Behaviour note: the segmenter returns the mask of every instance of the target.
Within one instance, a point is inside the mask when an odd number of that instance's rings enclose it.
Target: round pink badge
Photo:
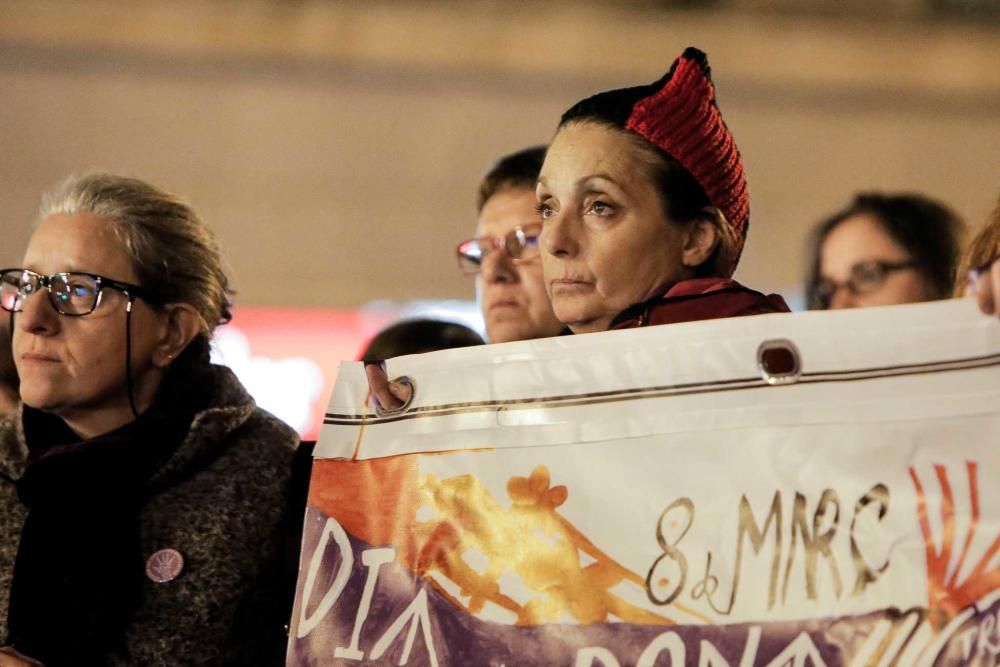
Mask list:
[[[166,548],[157,551],[150,556],[146,563],[146,573],[149,579],[157,583],[165,583],[176,579],[182,571],[184,564],[184,558],[180,552],[171,548]]]

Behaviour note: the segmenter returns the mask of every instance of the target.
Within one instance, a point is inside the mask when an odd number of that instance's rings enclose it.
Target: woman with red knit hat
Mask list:
[[[741,156],[719,113],[705,53],[688,47],[663,78],[653,84],[601,93],[579,102],[564,114],[542,167],[537,188],[538,205],[544,221],[540,242],[545,280],[556,316],[576,333],[668,323],[789,311],[782,297],[754,292],[731,279],[745,241],[749,220],[749,199]]]
[[[749,220],[749,200],[742,162],[732,137],[718,112],[705,53],[688,47],[662,79],[650,85],[599,93],[576,104],[563,116],[540,173],[536,193],[543,226],[539,240],[545,283],[556,317],[575,333],[789,311],[780,295],[765,295],[731,280],[746,237]],[[404,404],[410,389],[389,380],[377,365],[365,366],[372,391],[381,407],[392,410]]]

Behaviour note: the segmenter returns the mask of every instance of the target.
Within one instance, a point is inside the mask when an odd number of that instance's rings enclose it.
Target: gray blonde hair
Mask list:
[[[139,284],[153,291],[161,303],[187,303],[195,308],[203,319],[201,335],[209,339],[215,327],[231,320],[231,291],[216,237],[189,205],[180,199],[141,180],[104,173],[91,173],[71,177],[43,196],[38,220],[55,214],[70,215],[89,213],[108,221],[127,252]]]

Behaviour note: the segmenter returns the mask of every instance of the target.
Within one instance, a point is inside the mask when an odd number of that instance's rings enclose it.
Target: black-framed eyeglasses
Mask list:
[[[474,275],[480,271],[483,263],[488,255],[497,250],[504,250],[510,258],[516,261],[526,261],[539,256],[538,239],[542,229],[542,223],[530,223],[515,228],[502,237],[486,236],[469,239],[458,244],[456,251],[460,270],[467,276]]]
[[[852,295],[857,296],[873,292],[884,284],[891,273],[914,267],[917,263],[912,260],[908,260],[893,262],[872,259],[859,262],[852,266],[848,280],[844,282],[838,282],[828,278],[824,278],[818,281],[813,289],[813,297],[824,309],[829,307],[835,294],[842,288],[846,288]]]
[[[140,286],[85,272],[62,272],[47,276],[22,268],[0,269],[0,306],[6,311],[14,313],[21,312],[26,301],[43,288],[48,290],[50,303],[59,314],[74,317],[88,315],[99,307],[104,289],[109,288],[122,292],[128,297],[128,310],[136,297],[153,302],[150,298],[150,291]]]

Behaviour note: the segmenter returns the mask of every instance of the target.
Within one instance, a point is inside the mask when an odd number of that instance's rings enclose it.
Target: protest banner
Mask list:
[[[342,365],[316,450],[287,665],[402,665],[749,666],[995,664],[1000,647],[1000,325],[967,300],[856,311],[758,316],[446,351],[389,360],[388,375],[411,378],[414,400],[400,413],[376,414],[361,364]]]

